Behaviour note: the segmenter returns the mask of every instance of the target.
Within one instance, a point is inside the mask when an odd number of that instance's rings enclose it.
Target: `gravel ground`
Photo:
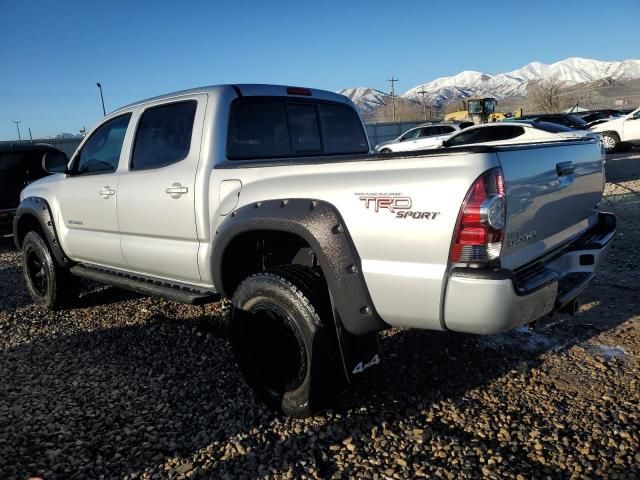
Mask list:
[[[348,392],[327,412],[304,421],[278,417],[256,402],[240,376],[227,344],[221,306],[192,307],[87,283],[74,309],[49,314],[31,305],[22,281],[19,257],[8,238],[0,239],[0,479],[203,478],[493,478],[640,478],[640,301],[637,288],[640,277],[640,153],[611,156],[608,163],[607,208],[619,214],[619,233],[605,269],[584,298],[577,316],[558,315],[534,330],[521,329],[498,336],[484,337],[394,329],[382,334],[384,361],[380,369]]]

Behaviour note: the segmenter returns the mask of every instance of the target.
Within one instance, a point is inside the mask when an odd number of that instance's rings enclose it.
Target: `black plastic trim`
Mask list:
[[[216,290],[229,297],[231,293],[224,284],[222,267],[225,252],[234,238],[243,233],[253,231],[276,231],[287,232],[297,235],[306,241],[316,254],[333,298],[335,307],[347,331],[354,334],[359,335],[381,330],[388,327],[376,312],[362,273],[361,262],[351,237],[341,216],[335,207],[327,202],[309,199],[281,199],[259,202],[242,207],[235,211],[222,223],[217,232],[212,256],[213,278]]]
[[[162,297],[174,301],[191,304],[202,304],[217,301],[220,297],[215,292],[202,291],[186,285],[145,276],[135,275],[103,268],[84,265],[79,265],[71,268],[70,271],[73,275],[114,286],[138,292],[143,294]]]
[[[45,199],[38,197],[27,197],[20,203],[13,221],[13,225],[14,241],[18,249],[21,249],[18,227],[21,219],[24,215],[31,215],[35,217],[44,233],[45,237],[57,263],[63,267],[69,267],[72,263],[63,250],[60,244],[52,215],[50,206]]]

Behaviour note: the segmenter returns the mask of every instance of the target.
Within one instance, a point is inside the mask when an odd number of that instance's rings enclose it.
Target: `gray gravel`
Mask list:
[[[481,478],[640,478],[640,300],[637,287],[640,280],[640,158],[611,156],[606,205],[620,216],[620,231],[605,270],[585,297],[581,311],[574,317],[559,315],[532,332],[522,329],[491,338],[395,329],[382,334],[384,361],[381,369],[345,394],[330,410],[311,419],[294,420],[276,416],[257,402],[242,381],[227,344],[221,306],[191,307],[86,283],[75,308],[51,314],[31,306],[19,270],[19,257],[8,238],[0,239],[0,479],[197,478]]]

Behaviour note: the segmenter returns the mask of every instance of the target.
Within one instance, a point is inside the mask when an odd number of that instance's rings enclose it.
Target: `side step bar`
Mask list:
[[[94,281],[134,291],[146,295],[162,297],[174,301],[191,304],[202,304],[214,302],[220,299],[221,296],[212,291],[200,290],[188,285],[129,274],[124,272],[110,270],[100,267],[78,265],[71,268],[70,271],[73,275]]]

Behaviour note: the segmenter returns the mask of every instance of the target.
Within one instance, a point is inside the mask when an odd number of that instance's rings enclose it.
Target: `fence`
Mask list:
[[[372,148],[376,145],[384,142],[393,140],[408,130],[425,122],[394,122],[374,123],[365,125],[370,144]]]

